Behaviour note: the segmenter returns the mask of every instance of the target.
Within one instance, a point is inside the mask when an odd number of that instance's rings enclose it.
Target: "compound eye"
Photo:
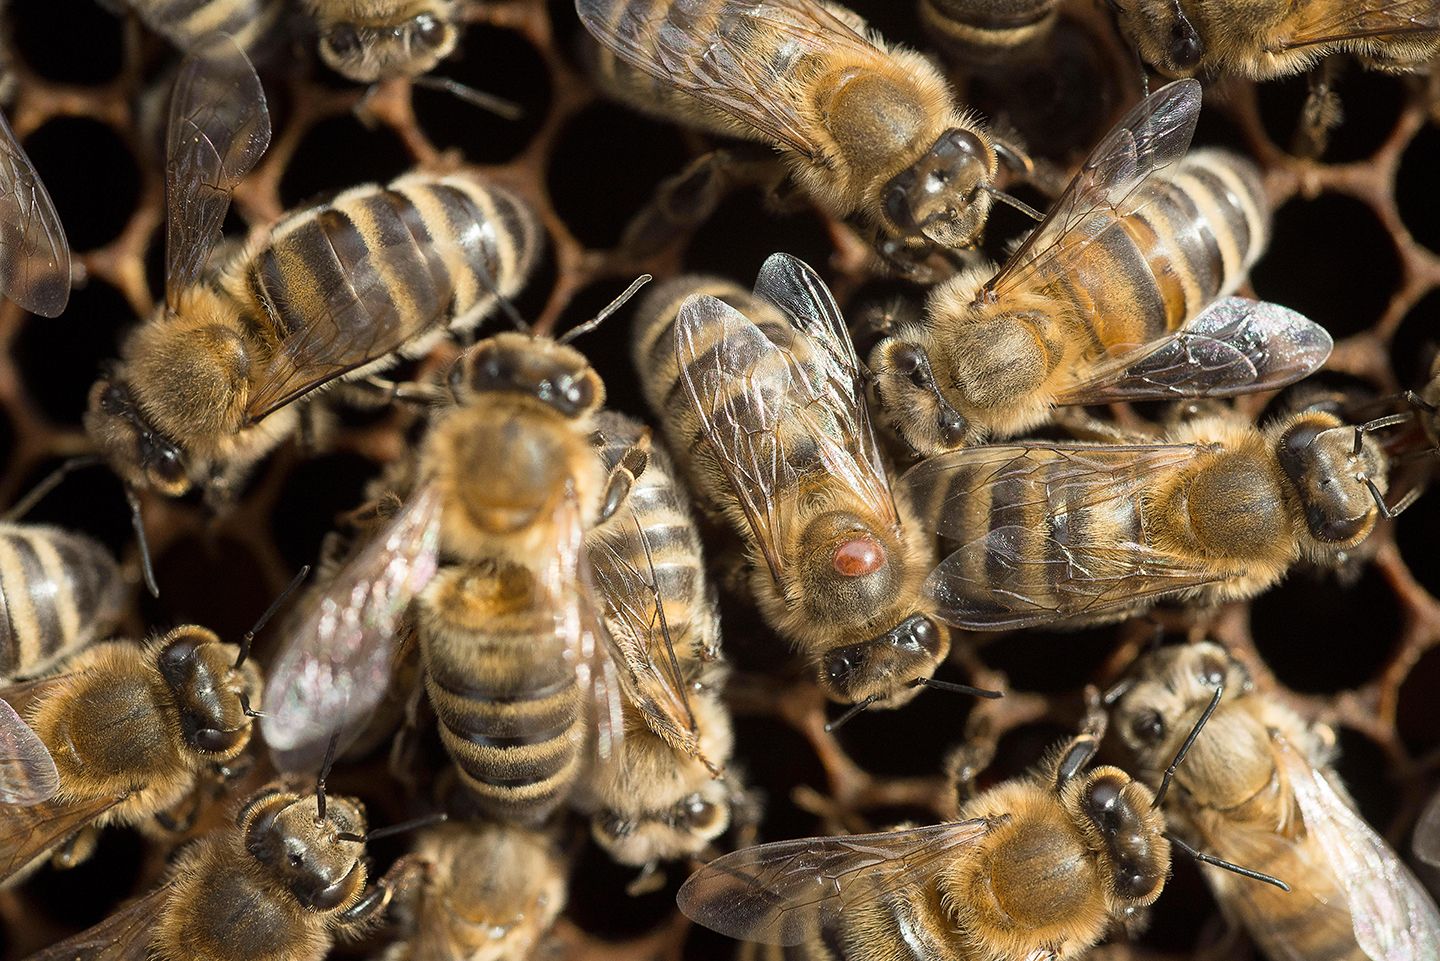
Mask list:
[[[620,816],[612,812],[599,817],[596,822],[596,826],[603,835],[612,839],[624,838],[632,833],[636,826],[634,821]]]
[[[326,33],[324,40],[329,49],[338,57],[345,58],[357,55],[363,49],[359,34],[352,25],[342,24],[334,27]]]
[[[1172,27],[1169,51],[1170,60],[1178,68],[1188,70],[1194,68],[1204,56],[1204,45],[1190,21],[1182,16]]]
[[[983,157],[987,151],[982,141],[973,132],[966,130],[952,130],[940,140],[936,147],[936,155],[944,159],[949,160],[961,157]]]
[[[940,436],[945,445],[952,448],[962,445],[968,432],[968,421],[956,411],[946,410],[941,413],[938,422]]]
[[[694,829],[703,830],[714,827],[717,823],[719,818],[719,809],[715,804],[700,798],[691,798],[684,806],[683,813],[684,820]]]
[[[916,345],[905,343],[896,348],[891,354],[892,362],[897,372],[915,382],[919,386],[925,386],[924,362],[925,358],[924,352]]]
[[[1197,676],[1203,685],[1210,687],[1217,687],[1224,682],[1226,674],[1226,665],[1215,657],[1206,656],[1202,658],[1197,666]]]
[[[567,402],[578,410],[586,409],[593,405],[595,398],[594,388],[589,378],[583,377],[582,378],[568,382],[564,390],[564,396]]]
[[[1157,711],[1148,709],[1138,713],[1131,723],[1131,732],[1135,739],[1142,744],[1151,745],[1157,744],[1164,736],[1166,730],[1164,720]]]
[[[919,229],[914,217],[910,201],[910,188],[913,182],[913,172],[907,171],[894,179],[886,191],[884,201],[884,211],[887,218],[903,232],[912,233]]]
[[[439,46],[444,42],[446,34],[444,24],[436,17],[428,13],[416,16],[412,22],[412,31],[415,38],[421,43],[428,47],[434,48]]]
[[[153,449],[150,453],[147,463],[148,470],[165,485],[176,485],[185,479],[186,473],[184,464],[178,452],[168,446]]]
[[[100,405],[103,412],[112,415],[117,415],[123,412],[127,406],[125,393],[119,386],[111,384],[101,395]]]
[[[858,667],[858,661],[847,651],[841,650],[831,652],[824,657],[823,666],[826,674],[830,680],[838,685],[844,684],[848,678]]]

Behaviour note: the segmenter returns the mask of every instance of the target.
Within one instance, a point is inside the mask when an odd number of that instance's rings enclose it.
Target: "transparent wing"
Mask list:
[[[815,159],[823,150],[808,131],[815,124],[805,116],[815,108],[791,92],[800,89],[791,78],[813,61],[853,63],[856,70],[885,61],[885,55],[854,29],[813,0],[683,0],[660,4],[641,4],[620,0],[575,0],[579,17],[596,40],[628,63],[660,81],[730,115],[773,141]]]
[[[57,212],[44,186],[4,117],[0,114],[0,291],[27,311],[46,317],[56,317],[66,308],[71,285],[71,263],[69,247]]]
[[[166,305],[175,310],[179,293],[197,282],[218,239],[234,188],[256,163],[269,144],[271,129],[264,91],[250,61],[232,39],[217,34],[197,46],[183,61],[172,95],[168,134],[166,180],[167,216]]]
[[[968,448],[922,462],[902,478],[936,532],[960,544],[930,575],[924,587],[939,616],[958,626],[979,630],[1003,630],[1116,611],[1140,600],[1204,585],[1229,576],[1229,572],[1149,544],[1142,526],[1141,497],[1148,488],[1194,458],[1199,448],[1193,445],[1074,445],[1026,446],[999,445]],[[1131,540],[1087,536],[1088,516],[1081,511],[1090,511],[1121,528],[1138,532]],[[976,505],[988,505],[982,526],[975,526]]]
[[[1418,858],[1433,866],[1440,867],[1440,791],[1437,791],[1427,804],[1418,821],[1414,832],[1413,849]]]
[[[753,292],[783,310],[798,334],[789,346],[792,376],[803,410],[816,414],[819,451],[831,473],[843,479],[877,516],[898,525],[898,515],[884,464],[869,415],[861,369],[844,317],[827,286],[810,266],[788,254],[776,253],[767,258],[758,276]]]
[[[260,725],[277,767],[283,771],[311,770],[319,764],[329,738],[338,731],[344,739],[359,732],[388,686],[394,655],[394,640],[410,602],[429,582],[437,569],[440,521],[439,494],[431,487],[419,488],[384,529],[341,569],[329,584],[311,591],[288,632],[285,644],[270,670],[264,700],[266,711]]]
[[[0,885],[36,859],[127,798],[126,793],[86,799],[54,799],[30,806],[0,805]]]
[[[1294,747],[1279,741],[1277,758],[1289,781],[1304,825],[1328,858],[1332,870],[1344,890],[1357,943],[1373,961],[1435,961],[1440,958],[1440,913],[1414,875],[1332,784],[1324,770],[1313,767]]]
[[[1292,49],[1318,44],[1370,38],[1398,37],[1407,35],[1440,31],[1440,5],[1434,0],[1352,0],[1344,3],[1301,5],[1300,21],[1281,44],[1282,49]]]
[[[1273,303],[1229,296],[1213,304],[1182,329],[1150,344],[1142,351],[1096,366],[1083,380],[1057,395],[1057,403],[1086,405],[1126,401],[1161,400],[1203,396],[1226,397],[1283,387],[1304,378],[1324,364],[1334,346],[1327,331],[1297,312]]]
[[[626,695],[652,731],[678,751],[714,767],[700,751],[698,726],[687,693],[688,683],[678,659],[666,617],[664,600],[657,581],[647,533],[632,516],[630,524],[615,532],[605,531],[591,536],[588,541],[588,557],[598,600],[603,606],[619,664]],[[638,544],[647,564],[642,570],[631,558],[637,554],[627,547]]]
[[[26,961],[146,961],[150,956],[150,944],[157,920],[172,889],[171,885],[165,885],[117,909],[109,916],[89,929],[30,956]]]
[[[31,805],[47,801],[55,795],[59,787],[59,775],[52,757],[46,746],[7,700],[0,700],[0,804],[15,805]]]
[[[681,912],[699,924],[732,938],[787,946],[800,944],[810,931],[831,927],[847,908],[892,892],[901,893],[922,887],[950,862],[957,850],[983,837],[991,829],[988,820],[978,819],[906,830],[846,837],[814,838],[775,842],[732,852],[710,863],[691,876],[676,895]]]
[[[1024,287],[1038,272],[1064,273],[1089,245],[1109,230],[1118,229],[1117,221],[1138,209],[1132,201],[1136,188],[1155,172],[1182,158],[1190,145],[1201,107],[1201,85],[1188,78],[1168,84],[1148,96],[1111,130],[1092,152],[1043,220],[1030,234],[986,287],[993,295]]]

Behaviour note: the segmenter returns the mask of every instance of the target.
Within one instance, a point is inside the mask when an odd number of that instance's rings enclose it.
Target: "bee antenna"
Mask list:
[[[1401,395],[1406,402],[1413,408],[1418,411],[1429,414],[1433,414],[1440,413],[1440,408],[1421,397],[1415,390],[1404,390]]]
[[[1170,786],[1176,771],[1195,742],[1204,726],[1217,708],[1223,694],[1224,684],[1216,686],[1215,693],[1208,705],[1176,753],[1164,774],[1152,802],[1151,810],[1159,808]]]
[[[879,699],[879,694],[872,694],[853,705],[848,709],[837,719],[824,725],[825,732],[829,733],[834,731],[866,710]]]
[[[1402,423],[1409,420],[1413,417],[1413,413],[1408,411],[1388,415],[1373,419],[1361,425],[1355,426],[1355,433],[1352,456],[1359,456],[1363,448],[1363,439],[1365,434],[1383,428]]]
[[[927,677],[919,677],[910,683],[912,687],[919,686],[937,690],[968,695],[990,699],[1003,698],[1003,691],[980,688],[958,683],[943,681]]]
[[[29,512],[35,505],[52,491],[66,476],[74,471],[101,463],[101,458],[96,455],[80,455],[66,460],[37,484],[8,510],[0,516],[0,520],[9,521],[17,520]]]
[[[1045,219],[1043,214],[1017,198],[987,183],[980,183],[979,188],[990,194],[997,200],[1017,210],[1038,223]]]
[[[466,103],[510,121],[517,121],[523,118],[524,112],[518,103],[487,93],[449,78],[427,75],[412,79],[412,85],[451,94]]]
[[[1261,872],[1246,868],[1212,855],[1201,852],[1190,846],[1174,834],[1168,831],[1163,834],[1172,844],[1179,848],[1195,860],[1218,867],[1236,874],[1272,885],[1286,892],[1291,892],[1290,886],[1279,879]]]
[[[560,344],[567,344],[578,337],[595,329],[633,297],[642,287],[654,278],[648,273],[639,276],[617,297],[591,319],[570,329],[555,340]]]
[[[1383,494],[1371,478],[1362,474],[1357,478],[1365,484],[1377,506],[1379,513],[1386,519],[1393,519],[1414,503],[1421,493],[1421,488],[1415,488],[1406,493],[1394,506],[1387,505]]]
[[[158,598],[159,591],[154,572],[151,555],[145,532],[140,501],[134,490],[127,486],[125,492],[127,501],[130,507],[132,528],[136,537],[140,557],[142,574],[145,585],[152,597]]]
[[[326,781],[333,765],[340,735],[337,730],[329,739],[323,761],[316,781],[317,819],[323,821],[326,816]]]
[[[267,624],[287,598],[301,585],[311,569],[311,565],[304,565],[281,593],[276,597],[252,627],[242,636],[234,668],[239,668],[249,656],[254,638]]]
[[[1111,707],[1134,687],[1137,682],[1134,677],[1125,677],[1105,692],[1102,698],[1102,702],[1105,707]]]
[[[252,709],[249,697],[249,693],[245,691],[241,691],[239,695],[240,702],[243,714],[248,718],[257,719],[267,717],[264,713]]]
[[[517,329],[521,332],[528,335],[532,332],[532,327],[523,317],[510,299],[501,293],[484,264],[477,261],[473,266],[481,284],[489,294],[495,297],[497,304],[501,310]]]
[[[364,843],[445,822],[448,818],[446,814],[442,812],[432,814],[413,819],[363,834],[357,834],[350,832],[343,832],[337,835],[337,840],[352,841]]]

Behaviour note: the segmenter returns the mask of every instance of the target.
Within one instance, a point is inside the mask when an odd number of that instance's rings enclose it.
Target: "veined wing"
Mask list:
[[[923,888],[963,848],[988,834],[990,821],[975,819],[905,830],[845,837],[815,838],[775,842],[733,852],[711,862],[691,876],[676,895],[681,912],[696,922],[732,938],[786,946],[800,944],[811,929],[831,927],[846,909],[886,894]]]
[[[1430,865],[1440,867],[1440,791],[1437,791],[1427,804],[1418,821],[1414,832],[1413,849],[1418,858]]]
[[[4,116],[0,113],[0,291],[29,312],[47,317],[56,317],[66,308],[71,286],[71,255],[59,216],[47,191]]]
[[[1282,387],[1306,377],[1325,363],[1334,345],[1328,332],[1299,313],[1276,304],[1229,296],[1211,305],[1185,327],[1134,352],[1096,366],[1083,379],[1058,395],[1057,403],[1075,405],[1198,397],[1227,397]]]
[[[167,884],[117,909],[108,917],[85,931],[64,940],[31,956],[27,961],[146,961],[150,956],[150,946],[156,922],[173,888]]]
[[[1301,5],[1300,21],[1281,44],[1281,49],[1292,49],[1324,43],[1337,43],[1368,38],[1398,37],[1440,31],[1440,6],[1433,0],[1351,0],[1343,3]]]
[[[59,790],[59,775],[50,751],[8,701],[0,700],[0,804],[28,806],[50,800]]]
[[[0,805],[0,884],[12,877],[36,858],[46,853],[126,798],[127,793],[89,798],[71,799],[60,796],[35,805]]]

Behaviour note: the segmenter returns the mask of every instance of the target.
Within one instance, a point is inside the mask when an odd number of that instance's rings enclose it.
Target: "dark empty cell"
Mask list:
[[[1395,184],[1396,199],[1401,218],[1417,240],[1433,251],[1440,251],[1440,206],[1436,190],[1436,171],[1440,169],[1440,126],[1429,124],[1420,129],[1411,140],[1403,153]]]
[[[1436,710],[1434,691],[1440,690],[1440,649],[1432,648],[1412,666],[1400,688],[1397,713],[1397,730],[1409,752],[1414,755],[1426,755],[1440,745],[1440,711]],[[1436,530],[1435,524],[1440,522],[1440,511],[1431,518],[1430,531]]]
[[[687,269],[753,279],[765,259],[774,252],[788,252],[816,268],[823,276],[833,249],[822,219],[808,211],[777,213],[767,208],[761,192],[752,189],[731,194],[692,239],[686,255]]]
[[[49,192],[65,230],[70,247],[75,251],[88,251],[112,241],[126,226],[139,196],[139,171],[129,150],[114,130],[99,121],[77,117],[59,117],[44,124],[26,139],[24,147]]]
[[[365,500],[365,486],[380,471],[374,463],[356,454],[340,453],[320,457],[300,463],[289,476],[272,515],[272,529],[276,544],[288,565],[295,568],[317,562],[325,535],[336,526],[337,516],[360,505]]]
[[[519,119],[509,119],[466,101],[452,92],[417,86],[413,96],[419,126],[439,149],[459,148],[468,161],[479,163],[501,163],[511,160],[528,145],[544,121],[549,109],[550,83],[546,67],[533,47],[517,32],[473,25],[463,34],[458,52],[431,72],[434,78],[449,78],[480,93],[509,100],[523,111]]]
[[[128,897],[138,877],[145,846],[139,834],[130,829],[107,828],[101,832],[98,845],[92,857],[68,871],[45,866],[24,883],[32,904],[39,905],[44,914],[55,921],[79,930],[98,922],[110,914],[113,908]]]
[[[57,318],[30,317],[26,320],[13,349],[28,395],[48,418],[60,424],[79,426],[85,410],[89,391],[104,364],[117,356],[121,330],[134,319],[130,307],[118,290],[94,278],[86,286],[73,291],[66,312]]]
[[[606,407],[646,420],[650,413],[639,388],[630,355],[631,341],[627,333],[627,327],[633,314],[635,299],[631,301],[599,327],[578,337],[572,345],[587,357],[606,386]],[[626,281],[611,277],[591,285],[575,295],[560,319],[557,334],[591,318],[624,290]]]
[[[680,171],[689,159],[677,130],[612,104],[601,102],[571,119],[559,138],[547,174],[551,198],[559,214],[581,242],[592,247],[609,247],[617,244],[628,221],[653,198],[657,184]]]
[[[570,876],[572,895],[568,900],[565,913],[580,929],[604,939],[617,941],[636,937],[657,927],[673,914],[675,894],[687,874],[683,867],[665,867],[666,883],[658,890],[633,898],[626,889],[639,873],[639,869],[619,865],[591,840],[581,849]]]
[[[547,0],[549,21],[552,26],[555,48],[568,55],[574,54],[574,46],[585,32],[575,13],[575,0]]]
[[[7,4],[6,12],[15,49],[21,58],[41,77],[63,83],[86,85],[102,84],[115,78],[123,66],[123,20],[104,5],[88,0],[56,0],[52,2],[34,2]]]
[[[1154,950],[1172,952],[1179,956],[1186,956],[1202,942],[1202,935],[1208,921],[1218,910],[1196,863],[1179,849],[1172,846],[1172,873],[1166,881],[1161,895],[1150,910],[1150,922],[1137,942]]]
[[[728,769],[737,772],[742,785],[761,789],[759,800],[763,817],[761,835],[765,840],[809,836],[819,832],[817,817],[793,804],[792,791],[801,784],[824,793],[826,782],[824,771],[808,743],[790,727],[772,717],[738,716],[734,718],[735,754]]]
[[[232,204],[222,224],[222,238],[209,255],[208,268],[212,273],[218,271],[243,251],[248,231],[248,224]],[[143,258],[146,282],[152,296],[158,304],[165,300],[167,247],[166,242],[166,225],[162,222],[152,233]]]
[[[395,133],[383,126],[368,128],[352,114],[347,113],[317,122],[304,135],[280,182],[281,199],[289,209],[306,206],[354,186],[367,183],[387,183],[414,165],[412,159]]]
[[[1402,388],[1419,390],[1430,380],[1432,367],[1440,350],[1440,291],[1430,290],[1404,317],[1391,342],[1390,356],[1396,378]]]
[[[1380,318],[1400,280],[1400,264],[1391,238],[1369,208],[1356,199],[1327,193],[1314,200],[1292,199],[1277,212],[1268,251],[1252,271],[1252,281],[1260,297],[1296,309],[1324,326],[1337,339],[1366,330]]]
[[[983,790],[1009,779],[1029,773],[1037,765],[1050,749],[1074,737],[1078,731],[1050,721],[1042,721],[1020,725],[1008,731],[1000,738],[995,760],[981,776],[979,786]]]
[[[1405,98],[1400,78],[1350,65],[1335,78],[1332,90],[1340,105],[1342,119],[1328,134],[1328,144],[1322,156],[1326,161],[1340,163],[1357,161],[1373,155],[1393,131]],[[1257,85],[1261,119],[1272,141],[1284,149],[1301,150],[1300,127],[1310,88],[1309,74],[1301,74]]]
[[[1215,147],[1227,149],[1249,155],[1248,145],[1243,130],[1229,111],[1221,108],[1219,104],[1206,103],[1199,116],[1193,140],[1194,147]]]
[[[1330,576],[1302,571],[1295,573],[1252,603],[1251,628],[1261,656],[1283,684],[1300,692],[1327,693],[1359,687],[1373,677],[1386,662],[1399,637],[1402,619],[1393,595],[1381,574],[1372,566],[1367,566],[1353,585],[1343,587]]]
[[[1395,523],[1395,538],[1401,554],[1415,578],[1433,595],[1440,596],[1440,553],[1437,549],[1437,534],[1440,530],[1440,489],[1433,480],[1429,488]],[[1440,710],[1435,714],[1440,718]]]
[[[1399,792],[1384,753],[1378,745],[1362,734],[1349,728],[1340,728],[1337,732],[1339,736],[1339,756],[1334,765],[1336,772],[1356,803],[1360,813],[1377,832],[1384,834],[1396,815],[1399,805]]]
[[[870,28],[876,31],[889,43],[902,43],[913,46],[922,35],[918,13],[918,3],[898,3],[893,0],[849,0],[843,5],[865,18]]]
[[[123,557],[134,540],[130,510],[121,484],[117,477],[103,465],[96,464],[72,471],[20,519],[25,523],[52,524],[88,534],[106,546],[118,557]],[[54,458],[37,465],[27,476],[18,495],[22,497],[47,478],[66,461]]]
[[[715,932],[699,924],[695,924],[690,927],[685,940],[682,957],[690,961],[733,961],[736,957],[737,941]]]
[[[10,456],[14,448],[15,438],[15,430],[9,416],[0,409],[0,463],[6,464],[10,463]]]
[[[1096,673],[1114,649],[1118,633],[1113,626],[1083,630],[1061,632],[1025,631],[1001,639],[984,648],[982,655],[988,665],[1006,673],[1015,689],[1051,693],[1079,690],[1085,683],[1096,680]]]
[[[964,722],[976,698],[970,695],[940,690],[925,690],[904,707],[892,710],[869,709],[854,717],[837,730],[836,734],[848,752],[861,766],[878,775],[893,776],[926,776],[938,773],[944,747],[964,741]],[[970,679],[947,663],[935,673],[937,679],[954,683],[969,683]],[[847,706],[836,704],[830,706],[828,713],[832,721],[840,717]]]
[[[251,627],[275,598],[275,593],[267,585],[263,569],[244,543],[226,538],[186,538],[168,547],[154,559],[156,579],[160,589],[159,599],[141,591],[141,608],[145,623],[158,630],[181,624],[199,624],[217,633],[223,641],[234,643]]]

